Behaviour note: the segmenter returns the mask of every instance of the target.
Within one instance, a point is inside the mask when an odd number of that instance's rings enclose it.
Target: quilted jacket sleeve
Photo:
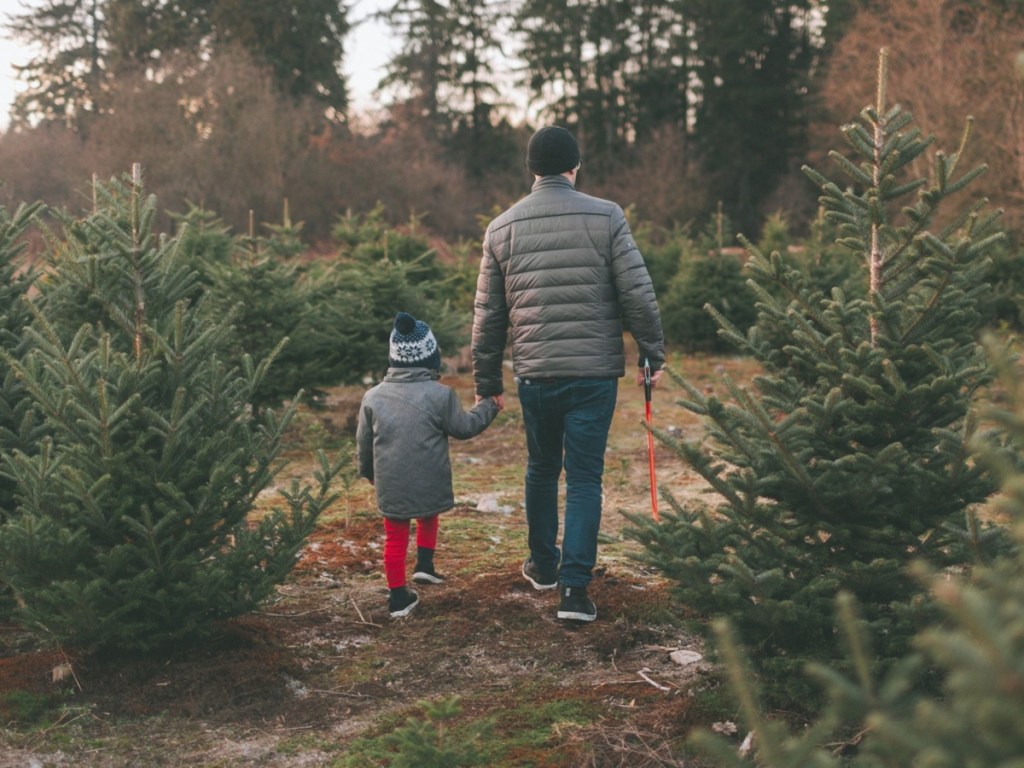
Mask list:
[[[484,236],[482,261],[476,288],[474,322],[472,336],[472,353],[474,364],[476,394],[482,398],[503,394],[502,363],[508,335],[509,315],[503,275],[492,250],[490,229]]]
[[[623,314],[624,325],[637,342],[640,354],[640,364],[646,356],[655,370],[665,363],[664,339],[659,311],[652,282],[642,256],[637,247],[621,207],[616,206],[610,219],[612,251],[612,264],[613,278]]]

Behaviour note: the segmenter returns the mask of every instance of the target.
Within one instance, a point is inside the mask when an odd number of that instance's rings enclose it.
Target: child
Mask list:
[[[451,466],[448,451],[448,438],[467,439],[479,434],[492,422],[500,408],[492,398],[482,400],[466,413],[453,389],[438,382],[441,355],[436,340],[427,324],[404,312],[398,312],[390,338],[389,367],[383,381],[365,393],[360,409],[357,431],[359,474],[375,485],[377,501],[385,526],[384,571],[390,592],[388,606],[391,617],[406,617],[419,602],[416,592],[408,588],[406,580],[406,559],[410,533],[410,520],[416,519],[417,562],[412,581],[421,584],[440,584],[445,579],[435,571],[433,557],[437,542],[438,514],[454,507]]]

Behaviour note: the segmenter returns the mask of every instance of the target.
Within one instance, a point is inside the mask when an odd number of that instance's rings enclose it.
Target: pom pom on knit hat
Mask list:
[[[435,337],[427,324],[405,312],[400,312],[395,316],[394,327],[390,336],[389,353],[389,366],[394,367],[420,367],[440,369],[440,352]]]
[[[545,126],[537,131],[530,139],[527,151],[527,166],[530,172],[538,176],[558,175],[577,167],[581,160],[579,147],[576,139],[570,131],[561,126]]]

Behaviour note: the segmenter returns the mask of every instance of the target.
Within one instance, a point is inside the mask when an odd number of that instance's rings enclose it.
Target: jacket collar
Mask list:
[[[412,367],[408,368],[398,367],[389,367],[383,381],[403,383],[437,380],[439,377],[439,370],[420,367]]]
[[[542,189],[557,188],[565,188],[573,191],[575,188],[571,181],[563,175],[555,175],[543,176],[535,180],[531,191],[538,191]]]

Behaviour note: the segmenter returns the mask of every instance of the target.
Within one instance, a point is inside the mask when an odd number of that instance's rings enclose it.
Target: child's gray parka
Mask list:
[[[365,393],[359,414],[357,436],[359,475],[374,483],[379,509],[385,517],[399,519],[427,517],[454,507],[451,466],[447,438],[466,439],[479,435],[493,420],[499,411],[493,399],[485,399],[468,411],[464,411],[455,390],[437,381],[437,371],[425,368],[401,368],[391,367],[382,382]]]

